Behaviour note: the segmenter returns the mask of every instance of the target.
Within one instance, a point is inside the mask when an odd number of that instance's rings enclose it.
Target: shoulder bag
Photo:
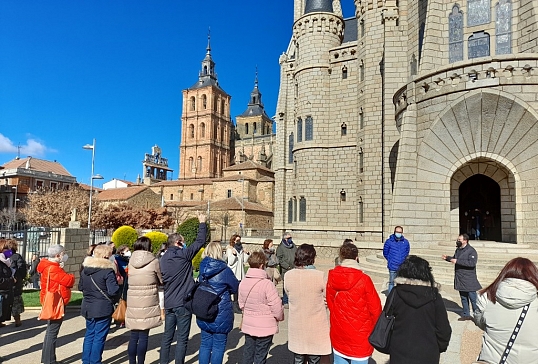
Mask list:
[[[212,321],[218,316],[218,305],[220,301],[220,294],[216,293],[210,285],[204,278],[202,281],[195,282],[193,288],[186,296],[184,300],[185,308],[199,319],[205,321]]]
[[[253,289],[259,282],[263,280],[264,279],[259,279],[251,288],[248,293],[246,298],[245,299],[245,307],[249,296]],[[238,329],[241,330],[242,328],[243,318],[244,314],[244,310],[242,310],[241,318]]]
[[[63,318],[65,312],[64,303],[60,290],[60,286],[58,283],[58,288],[53,292],[49,292],[50,278],[50,267],[49,269],[47,279],[47,283],[44,298],[42,304],[42,309],[38,317],[38,320],[58,320]]]
[[[112,319],[119,323],[123,323],[125,322],[126,312],[127,305],[126,300],[123,299],[126,283],[124,283],[121,296],[113,314],[112,315]]]
[[[370,344],[378,351],[385,354],[390,354],[390,343],[395,317],[393,314],[393,309],[392,305],[394,297],[397,293],[396,289],[394,292],[391,296],[390,294],[390,299],[379,317],[373,330],[368,339]]]

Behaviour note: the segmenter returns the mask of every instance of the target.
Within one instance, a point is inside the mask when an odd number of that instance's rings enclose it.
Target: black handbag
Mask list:
[[[389,354],[390,350],[390,343],[395,317],[393,314],[392,306],[393,298],[397,293],[394,288],[393,293],[389,295],[389,300],[384,309],[379,317],[373,330],[368,339],[371,345],[378,351],[385,354]]]
[[[199,319],[212,322],[218,315],[218,305],[220,301],[220,295],[214,291],[207,281],[203,280],[200,282],[196,282],[192,290],[185,296],[185,308]]]

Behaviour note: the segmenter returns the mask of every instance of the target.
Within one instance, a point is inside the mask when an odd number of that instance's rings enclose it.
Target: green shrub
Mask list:
[[[146,233],[144,236],[148,237],[151,240],[152,244],[152,250],[154,254],[158,253],[160,251],[162,244],[167,242],[168,237],[167,234],[157,231],[153,231]]]
[[[137,232],[134,228],[130,226],[124,225],[115,230],[113,234],[111,239],[114,243],[117,248],[121,245],[128,245],[132,250],[133,243],[137,240],[138,236]]]
[[[194,271],[199,271],[201,261],[203,260],[202,256],[204,249],[205,248],[201,248],[200,250],[195,256],[192,261],[192,266]]]
[[[199,222],[198,218],[194,217],[186,220],[178,226],[177,231],[180,234],[184,237],[186,245],[189,246],[195,241],[198,233]],[[211,237],[209,224],[207,224],[207,232],[206,243],[210,242]]]

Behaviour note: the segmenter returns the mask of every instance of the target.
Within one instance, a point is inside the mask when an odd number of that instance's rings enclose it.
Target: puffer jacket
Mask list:
[[[150,252],[142,250],[137,250],[133,252],[129,261],[128,270],[129,284],[127,298],[126,321],[125,323],[127,328],[137,330],[144,330],[156,327],[161,324],[161,316],[158,294],[158,286],[162,284],[162,280],[159,263],[155,256]]]
[[[297,250],[297,246],[293,242],[288,244],[283,241],[278,245],[276,251],[276,255],[278,259],[281,276],[284,277],[286,273],[295,267],[294,260],[295,262],[295,254]]]
[[[55,292],[60,286],[60,292],[64,302],[64,305],[67,305],[71,297],[71,289],[74,285],[75,281],[74,275],[66,273],[62,267],[61,269],[59,262],[53,261],[43,257],[40,261],[37,267],[37,271],[40,275],[40,284],[41,288],[40,295],[40,300],[43,305],[48,279],[50,273],[50,280],[48,288],[48,291]]]
[[[390,364],[426,364],[439,363],[440,353],[446,351],[451,337],[451,328],[445,306],[437,288],[432,288],[429,282],[397,277],[395,281],[396,285],[387,298],[387,303],[394,296],[392,305],[395,318],[390,344]]]
[[[458,260],[455,265],[454,286],[454,289],[464,292],[472,292],[480,290],[482,288],[477,278],[476,267],[478,260],[478,255],[475,249],[469,244],[464,247],[460,247],[455,250],[454,256],[448,256],[445,260],[449,261],[454,258]]]
[[[284,321],[284,314],[282,301],[273,282],[267,278],[267,274],[265,270],[254,268],[249,268],[244,279],[239,286],[238,300],[239,306],[243,311],[242,333],[257,337],[264,337],[276,334],[278,331],[278,321]]]
[[[339,267],[329,270],[326,294],[327,304],[330,311],[330,334],[332,346],[337,352],[350,357],[361,358],[370,356],[374,349],[368,342],[368,338],[373,329],[382,310],[379,296],[370,277],[359,270],[359,264],[354,260],[344,259]]]
[[[0,261],[0,298],[1,308],[0,315],[0,323],[7,321],[11,319],[11,311],[13,300],[13,290],[14,280],[12,276],[12,272],[10,268],[4,263]]]
[[[385,241],[383,249],[383,255],[387,261],[387,268],[391,271],[397,271],[403,262],[409,254],[410,250],[410,245],[407,239],[403,235],[400,239],[396,238],[394,234],[393,234]]]
[[[478,296],[477,305],[481,312],[475,315],[475,321],[478,327],[485,331],[483,336],[482,347],[479,357],[480,360],[490,363],[498,363],[523,309],[526,304],[530,304],[529,310],[522,325],[518,335],[507,358],[507,364],[538,364],[538,358],[538,315],[537,288],[529,281],[513,278],[507,278],[499,284],[496,294],[496,303],[491,302],[485,294]]]
[[[119,294],[119,288],[116,278],[116,267],[114,263],[108,259],[92,257],[86,257],[83,263],[83,269],[80,276],[78,288],[83,294],[83,299],[81,307],[81,315],[87,319],[94,318],[101,318],[111,316],[114,311],[113,303],[115,296]]]
[[[18,253],[14,253],[11,257],[12,264],[10,268],[15,269],[14,277],[17,281],[14,287],[14,296],[18,296],[22,295],[23,290],[24,280],[26,278],[28,270],[27,269],[27,265],[23,257]]]
[[[239,283],[232,271],[227,265],[225,261],[214,259],[210,257],[205,257],[200,264],[199,280],[206,280],[214,291],[220,296],[220,301],[218,305],[218,313],[216,318],[212,321],[207,321],[196,319],[197,323],[201,330],[211,333],[222,333],[227,334],[232,330],[234,317],[233,308],[230,294],[237,294]]]

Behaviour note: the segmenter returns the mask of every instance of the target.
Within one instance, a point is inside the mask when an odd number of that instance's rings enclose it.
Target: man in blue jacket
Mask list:
[[[160,267],[164,285],[165,324],[160,353],[160,364],[169,364],[169,350],[177,330],[177,341],[175,353],[175,364],[184,364],[192,317],[191,313],[184,307],[184,298],[192,289],[194,285],[194,281],[192,273],[192,260],[206,242],[207,227],[205,222],[207,216],[203,213],[199,213],[198,218],[200,223],[197,237],[194,243],[187,247],[185,244],[183,236],[179,234],[171,234],[168,238],[168,248],[160,260]]]
[[[387,265],[389,272],[389,279],[388,292],[389,294],[394,286],[394,281],[397,271],[410,252],[410,245],[407,239],[404,238],[403,233],[403,228],[400,226],[396,226],[392,235],[385,241],[383,249],[383,255],[387,261]]]

